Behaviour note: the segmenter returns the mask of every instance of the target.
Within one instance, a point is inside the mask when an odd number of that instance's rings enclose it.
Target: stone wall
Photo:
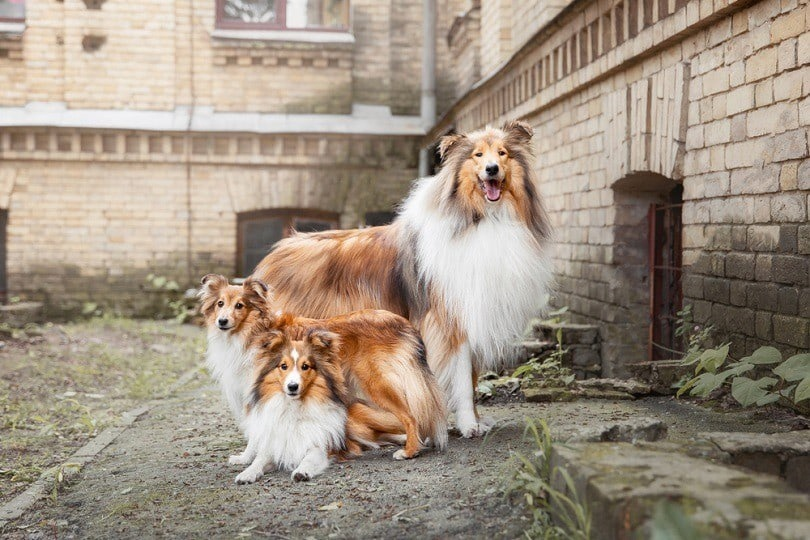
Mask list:
[[[810,246],[807,213],[810,184],[807,132],[810,121],[810,27],[806,2],[793,0],[738,1],[674,0],[668,2],[584,1],[576,2],[519,49],[512,49],[510,61],[476,88],[459,97],[430,135],[439,135],[451,126],[462,132],[521,116],[534,125],[537,171],[558,239],[556,249],[557,303],[569,306],[577,321],[602,324],[603,371],[608,375],[626,375],[625,365],[648,357],[650,289],[647,210],[651,202],[663,202],[674,187],[683,186],[683,303],[693,304],[697,321],[715,324],[719,339],[732,340],[732,354],[737,357],[767,342],[789,353],[810,348]]]
[[[215,29],[215,0],[147,0],[140,2],[108,0],[98,9],[88,9],[82,0],[26,0],[26,28],[23,34],[0,36],[0,106],[21,106],[34,101],[65,103],[68,108],[167,110],[186,105],[208,106],[220,111],[348,113],[353,102],[388,106],[397,114],[418,114],[421,65],[421,2],[414,0],[393,0],[389,2],[358,0],[351,2],[353,19],[348,41],[313,43],[263,38],[244,32]]]
[[[0,179],[9,213],[8,236],[8,285],[13,294],[45,301],[50,311],[76,309],[85,301],[92,301],[129,312],[148,302],[138,293],[150,271],[173,278],[188,286],[208,271],[235,275],[237,241],[236,224],[239,213],[263,209],[298,208],[325,210],[340,214],[342,227],[361,226],[366,211],[389,210],[406,194],[410,180],[416,176],[417,138],[285,135],[189,136],[182,134],[138,134],[67,130],[34,131],[22,129],[0,135]]]

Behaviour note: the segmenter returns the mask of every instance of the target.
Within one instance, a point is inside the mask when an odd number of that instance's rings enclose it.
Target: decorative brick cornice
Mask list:
[[[218,39],[213,42],[213,64],[219,66],[253,66],[257,65],[266,66],[280,66],[325,69],[336,69],[351,70],[353,63],[354,43],[315,43],[272,41],[246,41],[227,39]]]

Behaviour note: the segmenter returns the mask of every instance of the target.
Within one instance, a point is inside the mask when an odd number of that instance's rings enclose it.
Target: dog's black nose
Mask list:
[[[485,169],[486,173],[490,176],[494,176],[498,174],[499,170],[499,168],[498,164],[494,163],[489,163],[491,164],[486,165]]]
[[[228,322],[228,319],[226,318],[221,318],[217,321],[220,327],[221,326],[227,326]]]
[[[294,383],[289,383],[287,386],[288,391],[292,393],[296,392],[298,389],[300,384],[292,382]]]

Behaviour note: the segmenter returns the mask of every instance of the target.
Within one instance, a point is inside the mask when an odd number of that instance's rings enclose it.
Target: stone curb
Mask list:
[[[109,427],[88,442],[61,464],[62,468],[70,463],[82,466],[89,462],[103,450],[113,442],[133,424],[144,415],[151,410],[157,400],[153,400],[150,404],[137,407],[123,413],[117,425]],[[43,472],[37,480],[24,491],[5,504],[0,509],[0,531],[10,522],[20,518],[33,504],[44,497],[53,485],[53,472],[61,465],[57,465]],[[196,366],[183,374],[159,399],[164,399],[190,382],[200,372],[200,367]]]

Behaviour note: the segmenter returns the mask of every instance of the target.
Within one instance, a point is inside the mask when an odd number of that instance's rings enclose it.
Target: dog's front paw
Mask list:
[[[308,481],[313,477],[308,471],[304,470],[303,471],[300,467],[293,471],[291,477],[293,481],[298,482],[304,481]]]
[[[228,463],[231,465],[248,465],[253,460],[243,453],[241,454],[231,455],[228,459]]]
[[[483,419],[467,425],[459,425],[458,428],[463,438],[471,438],[483,436],[490,431],[494,424],[494,422],[488,422]]]
[[[408,455],[406,451],[404,449],[400,449],[395,452],[394,451],[393,458],[395,460],[405,460],[414,458],[418,456],[418,452],[411,455]]]
[[[256,469],[251,467],[243,471],[243,472],[236,476],[235,482],[238,484],[247,484],[256,482],[263,474],[261,468]]]

